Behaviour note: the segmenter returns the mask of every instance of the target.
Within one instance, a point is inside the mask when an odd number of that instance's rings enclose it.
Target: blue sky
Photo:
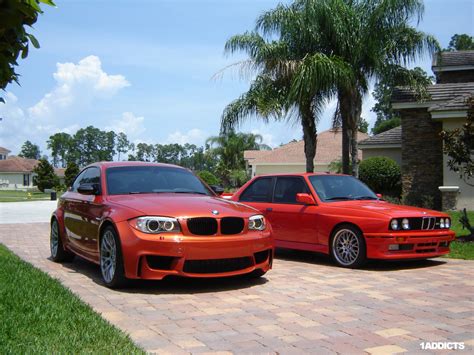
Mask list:
[[[230,36],[252,28],[256,17],[264,11],[274,7],[279,1],[261,0],[210,0],[202,1],[180,0],[56,0],[57,8],[47,8],[35,26],[34,33],[41,43],[41,50],[31,50],[28,59],[19,61],[20,86],[13,84],[7,87],[6,105],[0,104],[0,145],[8,148],[16,155],[24,141],[28,139],[37,144],[47,153],[45,143],[50,134],[62,131],[73,133],[79,128],[91,125],[104,129],[123,131],[135,142],[161,143],[184,142],[203,144],[207,137],[218,133],[221,112],[226,105],[247,89],[249,83],[240,79],[237,74],[230,72],[218,81],[210,78],[220,69],[242,58],[237,56],[227,58],[223,53],[224,43]],[[474,33],[474,0],[425,0],[425,17],[418,28],[435,35],[444,48],[454,33]],[[274,146],[302,136],[300,127],[282,123],[266,125],[253,118],[240,129],[262,134],[266,143]],[[335,103],[331,103],[318,124],[319,131],[329,128],[331,112]],[[372,124],[375,118],[370,109],[373,105],[373,98],[369,95],[366,99],[363,114]],[[430,72],[431,58],[422,58],[417,64]]]

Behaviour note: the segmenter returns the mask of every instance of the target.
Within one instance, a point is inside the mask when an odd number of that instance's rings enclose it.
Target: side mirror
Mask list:
[[[220,196],[221,195],[224,193],[224,188],[220,186],[216,185],[210,185],[210,187],[216,194]]]
[[[383,197],[383,195],[379,193],[377,193],[376,196],[380,199],[384,198]]]
[[[296,201],[303,204],[308,205],[315,205],[316,203],[314,199],[310,194],[306,193],[297,193],[296,196]]]
[[[96,195],[98,194],[98,190],[94,184],[82,184],[78,187],[78,191],[80,194],[87,195]]]

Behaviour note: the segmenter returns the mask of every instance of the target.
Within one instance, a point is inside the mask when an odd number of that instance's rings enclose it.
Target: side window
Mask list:
[[[87,172],[90,169],[86,169],[79,174],[74,181],[74,182],[71,189],[72,192],[77,192],[77,190],[79,186],[85,177]]]
[[[269,177],[266,178],[260,178],[254,181],[241,195],[239,201],[255,202],[271,202],[272,184],[273,178]]]
[[[273,202],[276,203],[284,203],[297,204],[296,197],[296,193],[309,193],[308,189],[303,179],[298,177],[278,177],[275,188]]]
[[[100,187],[100,172],[99,168],[93,167],[92,167],[83,171],[83,172],[78,175],[73,184],[72,187],[71,191],[76,192],[77,192],[78,187],[82,184],[96,184]]]

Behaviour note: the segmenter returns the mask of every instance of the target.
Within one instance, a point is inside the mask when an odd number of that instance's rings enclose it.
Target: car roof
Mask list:
[[[182,167],[177,165],[161,163],[152,162],[134,161],[126,161],[116,162],[106,161],[102,161],[100,162],[93,163],[87,166],[89,167],[94,166],[98,167],[102,167],[106,168],[111,167],[119,167],[140,166],[156,166],[169,167],[186,169]]]
[[[289,176],[350,176],[352,175],[334,173],[326,172],[317,172],[313,173],[284,173],[268,174],[264,174],[255,176],[254,178],[260,177]]]

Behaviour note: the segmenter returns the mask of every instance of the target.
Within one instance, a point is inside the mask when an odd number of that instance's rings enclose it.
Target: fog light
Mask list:
[[[394,251],[399,250],[399,244],[391,244],[388,246],[388,250],[390,251]]]

